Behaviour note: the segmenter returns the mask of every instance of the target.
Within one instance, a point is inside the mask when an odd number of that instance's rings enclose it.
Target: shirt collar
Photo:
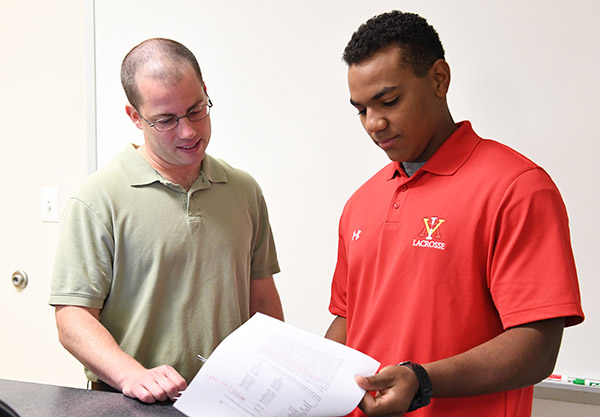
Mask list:
[[[201,171],[207,178],[211,183],[227,183],[227,175],[222,165],[218,160],[207,154],[204,157]]]
[[[453,175],[468,159],[481,139],[473,130],[470,121],[457,122],[457,128],[444,142],[440,147],[421,169],[428,172],[439,175]],[[389,165],[388,179],[392,179],[398,176],[407,177],[400,163],[395,161]]]
[[[162,178],[159,174],[136,150],[136,145],[132,145],[119,155],[119,161],[131,186],[141,186],[150,184],[156,182],[161,182]],[[227,174],[219,161],[207,154],[206,154],[203,160],[201,172],[199,178],[202,174],[212,183],[227,183]]]

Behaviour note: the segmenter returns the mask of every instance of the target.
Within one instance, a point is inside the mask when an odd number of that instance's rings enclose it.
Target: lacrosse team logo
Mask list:
[[[441,226],[445,223],[446,220],[435,216],[423,218],[424,227],[418,235],[418,239],[413,239],[413,246],[419,247],[432,248],[441,250],[445,250],[446,246],[445,242],[442,242]]]

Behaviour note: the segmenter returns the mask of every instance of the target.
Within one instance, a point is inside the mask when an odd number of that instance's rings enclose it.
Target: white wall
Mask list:
[[[586,339],[600,333],[600,286],[596,264],[600,223],[594,220],[600,211],[599,172],[596,168],[600,145],[596,124],[600,85],[596,80],[597,55],[600,27],[595,20],[600,13],[600,3],[593,0],[580,0],[567,3],[538,0],[523,1],[437,0],[335,1],[307,0],[300,2],[273,0],[240,1],[146,0],[142,9],[137,2],[106,0],[97,3],[98,157],[101,166],[131,141],[142,139],[122,110],[126,100],[119,84],[119,65],[129,48],[148,37],[163,36],[180,40],[197,54],[213,103],[213,134],[208,152],[252,173],[262,185],[268,204],[283,271],[277,277],[288,321],[317,333],[323,333],[331,319],[327,307],[337,247],[337,223],[344,203],[355,189],[388,161],[384,154],[372,144],[358,123],[355,110],[349,105],[345,66],[340,56],[352,32],[370,16],[396,8],[421,13],[438,29],[453,73],[448,97],[455,121],[469,119],[479,134],[511,145],[547,169],[561,190],[570,214],[574,247],[587,319],[583,325],[567,329],[556,371],[591,378],[600,376],[596,347]]]
[[[347,100],[346,69],[340,58],[344,46],[358,25],[375,14],[395,8],[421,13],[437,28],[445,46],[453,77],[448,98],[455,120],[470,119],[479,134],[509,144],[546,168],[561,190],[569,210],[575,252],[587,321],[582,325],[566,330],[556,372],[587,377],[600,377],[600,365],[595,347],[587,339],[600,334],[599,284],[595,262],[600,223],[593,221],[600,209],[597,162],[600,146],[596,126],[598,115],[596,99],[600,90],[595,74],[600,27],[594,22],[600,11],[600,4],[592,0],[561,2],[508,0],[503,2],[470,0],[390,1],[334,1],[306,0],[301,2],[260,0],[250,2],[180,0],[173,2],[147,0],[142,9],[134,2],[107,0],[97,3],[98,157],[101,166],[128,142],[141,140],[140,134],[123,114],[124,96],[119,86],[118,69],[123,56],[134,45],[147,38],[157,36],[171,37],[184,43],[198,55],[213,103],[213,135],[208,152],[252,173],[263,188],[268,203],[283,271],[276,277],[288,321],[322,335],[331,319],[327,309],[330,283],[336,257],[337,221],[347,197],[387,161],[384,154],[370,143]]]
[[[599,361],[588,365],[587,358],[595,359],[585,335],[600,335],[600,310],[594,262],[600,225],[592,220],[600,210],[596,156],[600,150],[595,125],[599,87],[594,76],[599,29],[594,22],[600,7],[594,0],[568,2],[568,6],[541,1],[381,1],[377,2],[333,1],[160,1],[130,2],[103,0],[98,5],[98,83],[98,92],[114,103],[98,113],[98,134],[113,144],[98,151],[100,164],[140,134],[125,117],[118,77],[119,60],[136,43],[150,36],[170,36],[183,42],[198,54],[215,106],[213,116],[214,133],[209,152],[251,172],[261,183],[268,201],[283,271],[277,279],[289,321],[320,334],[331,321],[327,309],[330,280],[335,262],[337,223],[343,204],[352,191],[387,161],[384,155],[369,143],[349,105],[344,66],[339,58],[346,41],[359,24],[374,14],[399,7],[421,13],[439,30],[454,74],[449,100],[456,119],[470,118],[481,135],[496,138],[522,151],[548,169],[560,187],[570,212],[577,260],[588,322],[566,332],[562,355],[570,360],[558,362],[562,372],[598,377]],[[0,16],[0,55],[4,64],[0,81],[0,119],[2,143],[0,169],[6,181],[0,220],[0,318],[0,377],[82,387],[82,368],[57,344],[51,308],[46,305],[58,225],[39,222],[39,187],[59,186],[63,203],[87,173],[86,72],[86,1],[64,0],[60,2],[3,0]],[[534,416],[598,415],[598,407],[535,400]],[[10,284],[10,273],[21,267],[30,274],[31,285],[19,293]]]

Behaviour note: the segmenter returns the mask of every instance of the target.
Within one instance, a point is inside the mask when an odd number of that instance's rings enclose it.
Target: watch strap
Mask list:
[[[432,386],[430,378],[426,370],[419,364],[409,361],[398,363],[398,366],[404,366],[410,368],[416,375],[419,385],[419,389],[412,401],[407,411],[410,412],[426,406],[431,402]]]

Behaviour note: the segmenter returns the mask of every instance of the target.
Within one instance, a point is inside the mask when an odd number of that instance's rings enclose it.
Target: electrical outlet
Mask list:
[[[58,223],[60,215],[59,200],[59,191],[58,187],[41,187],[41,201],[40,199],[41,206],[41,222],[53,222]]]

